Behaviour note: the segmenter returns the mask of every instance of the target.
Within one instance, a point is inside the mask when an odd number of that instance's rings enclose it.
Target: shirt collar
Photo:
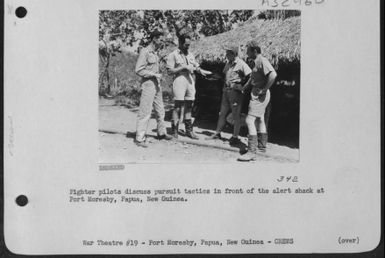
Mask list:
[[[151,52],[155,53],[155,48],[153,44],[149,44],[148,46],[148,50]]]
[[[228,64],[232,66],[237,64],[240,60],[240,59],[237,55],[232,63],[228,62],[230,63]]]
[[[178,48],[177,50],[178,54],[183,55],[185,54]],[[190,54],[189,50],[185,56],[188,56]]]

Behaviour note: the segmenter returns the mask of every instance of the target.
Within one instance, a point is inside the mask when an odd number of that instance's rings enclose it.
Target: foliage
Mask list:
[[[116,82],[116,67],[112,62],[112,58],[120,54],[123,50],[128,48],[132,51],[148,44],[150,33],[156,29],[161,30],[166,34],[163,40],[163,48],[160,52],[161,58],[171,51],[169,50],[176,47],[178,37],[182,34],[186,32],[190,33],[196,39],[203,37],[220,34],[234,29],[238,25],[248,20],[254,15],[254,11],[250,10],[146,10],[102,10],[99,14],[99,55],[100,59],[99,76],[99,93],[102,95],[110,95],[114,92],[120,92],[121,90],[113,89],[117,84],[122,85],[129,82]],[[300,15],[300,11],[292,10],[267,10],[259,13],[255,18],[266,19],[284,19],[293,16]],[[131,80],[138,80],[133,71],[134,64],[131,64],[130,71],[125,71],[132,74]],[[128,83],[132,85],[136,82],[132,81]]]
[[[137,60],[138,54],[126,51],[122,51],[121,53],[117,53],[111,57],[110,64],[108,69],[110,90],[108,91],[107,87],[105,87],[108,83],[101,84],[99,88],[99,95],[102,96],[110,95],[114,96],[115,102],[120,105],[123,105],[129,107],[133,107],[139,105],[140,93],[140,78],[135,74],[134,69]],[[165,95],[165,101],[167,100],[166,96],[171,96],[172,94],[171,90],[173,78],[165,73],[162,79],[162,88]],[[102,73],[104,68],[101,66],[99,72]]]
[[[191,44],[191,49],[194,54],[203,67],[203,63],[210,63],[217,64],[226,62],[224,46],[231,44],[239,46],[239,56],[244,59],[246,55],[246,45],[251,40],[257,40],[262,50],[263,55],[277,68],[278,65],[284,63],[300,63],[301,44],[300,40],[301,22],[300,17],[293,17],[286,19],[273,19],[269,20],[257,19],[251,19],[234,29],[230,31],[216,35],[204,38]]]
[[[286,19],[292,17],[300,16],[301,15],[301,11],[297,10],[266,10],[260,12],[257,17],[260,19]]]
[[[193,37],[198,38],[202,35],[207,36],[218,34],[232,29],[234,24],[245,21],[253,15],[253,11],[238,11],[216,10],[200,11],[202,10],[104,10],[99,12],[99,45],[100,67],[100,87],[105,89],[106,94],[111,92],[110,65],[111,57],[122,51],[125,47],[139,48],[148,44],[150,33],[156,29],[161,30],[165,33],[163,48],[167,48],[170,45],[176,45],[176,39],[182,34],[186,32],[190,33]]]
[[[117,10],[113,10],[111,11],[100,11],[99,16],[99,40],[103,40],[106,42],[115,41],[119,40],[131,46],[136,41],[135,32],[141,30],[143,21],[137,11],[131,10],[127,11]],[[119,50],[119,44],[111,44],[112,51]]]
[[[245,21],[253,15],[253,11],[247,10],[236,10],[232,11],[224,10],[143,10],[139,11],[133,10],[126,11],[118,10],[107,11],[100,11],[99,18],[99,39],[107,42],[116,40],[118,44],[112,45],[113,51],[119,50],[119,44],[126,44],[132,46],[136,41],[141,40],[140,45],[145,45],[148,41],[149,34],[156,29],[163,30],[169,37],[178,36],[185,30],[189,31],[196,36],[202,35],[207,36],[218,34],[232,29],[233,24]]]

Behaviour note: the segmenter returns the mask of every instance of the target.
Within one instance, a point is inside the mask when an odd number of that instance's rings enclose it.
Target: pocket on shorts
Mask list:
[[[188,100],[195,100],[195,96],[196,92],[195,86],[192,84],[188,84],[186,88],[185,99]]]
[[[186,94],[187,86],[182,79],[178,77],[174,80],[172,89],[173,91],[174,99],[177,100],[184,100]]]
[[[231,105],[235,106],[237,105],[241,105],[243,101],[243,96],[242,92],[238,91],[239,90],[232,89],[229,95],[229,97]]]

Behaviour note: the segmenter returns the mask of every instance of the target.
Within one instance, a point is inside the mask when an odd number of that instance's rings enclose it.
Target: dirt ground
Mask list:
[[[99,162],[102,163],[201,163],[212,163],[237,162],[240,149],[246,146],[247,141],[245,137],[241,137],[243,145],[236,148],[230,146],[227,140],[206,140],[205,138],[215,131],[202,128],[195,127],[195,132],[201,138],[198,140],[192,140],[181,135],[178,140],[168,141],[160,141],[156,139],[156,122],[154,118],[151,118],[148,129],[148,133],[151,143],[149,148],[143,148],[135,145],[134,140],[137,112],[137,108],[130,109],[123,106],[117,106],[113,100],[100,99],[99,104]],[[299,150],[275,144],[268,143],[267,152],[258,156],[258,162],[298,162],[299,158]],[[226,133],[222,133],[222,137],[226,139],[230,138],[232,134]],[[167,122],[167,128],[171,127],[170,122]],[[182,124],[180,129],[185,130]]]

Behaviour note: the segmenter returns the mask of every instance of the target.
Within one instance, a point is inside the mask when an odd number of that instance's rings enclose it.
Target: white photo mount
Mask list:
[[[63,0],[59,1],[39,0],[6,0],[4,6],[4,228],[6,246],[13,253],[35,255],[42,254],[156,254],[249,253],[356,253],[374,250],[380,241],[381,185],[380,94],[380,1],[337,0],[311,1],[311,5],[294,1],[243,1],[241,5],[233,1],[119,1]],[[301,91],[300,114],[300,161],[283,163],[271,161],[244,163],[151,162],[124,163],[119,161],[99,165],[98,76],[98,22],[100,10],[132,10],[160,9],[194,9],[198,10],[233,9],[296,9],[301,10]],[[102,165],[113,165],[107,171]]]

